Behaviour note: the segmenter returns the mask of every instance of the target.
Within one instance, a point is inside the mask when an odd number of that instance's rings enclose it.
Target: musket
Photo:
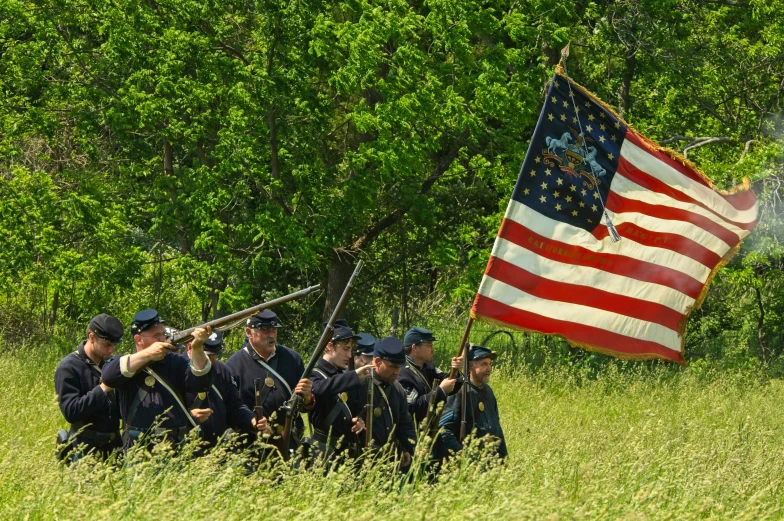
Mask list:
[[[432,390],[429,397],[426,417],[424,421],[423,429],[434,439],[438,431],[438,425],[440,418],[440,414],[436,414],[436,401],[438,392],[438,388],[442,380],[435,378],[432,384]]]
[[[373,372],[372,368],[368,378],[368,391],[366,400],[365,419],[365,427],[366,431],[365,440],[366,451],[372,448],[373,440],[372,436],[374,412],[374,393]]]
[[[248,318],[262,310],[276,306],[309,294],[321,288],[318,284],[298,291],[254,306],[218,319],[213,320],[185,330],[174,332],[168,341],[175,345],[183,345],[193,340],[193,332],[198,328],[210,327],[214,331],[223,331],[234,328],[243,323]]]
[[[359,260],[339,300],[336,305],[330,318],[325,327],[314,351],[300,379],[309,379],[315,366],[332,337],[335,322],[342,312],[347,300],[350,291],[364,263],[363,261]],[[302,396],[294,392],[291,397],[281,406],[281,410],[286,415],[278,446],[284,460],[288,460],[290,456],[289,447],[293,426],[301,411],[304,404]]]
[[[459,436],[459,442],[462,443],[467,434],[467,396],[470,379],[469,372],[469,343],[465,342],[463,349],[464,365],[464,380],[461,389],[461,420]]]
[[[255,378],[254,381],[255,401],[254,412],[255,418],[258,423],[263,417],[263,412],[262,393],[264,384],[262,378]]]

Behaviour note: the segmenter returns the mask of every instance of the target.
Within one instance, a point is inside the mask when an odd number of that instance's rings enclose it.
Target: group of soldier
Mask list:
[[[123,340],[124,327],[117,318],[104,314],[92,318],[86,330],[86,339],[57,365],[54,382],[61,411],[71,428],[58,434],[60,453],[66,461],[73,461],[90,452],[103,459],[140,443],[149,449],[166,438],[177,447],[195,429],[200,440],[199,454],[208,450],[231,432],[238,433],[247,446],[259,437],[268,443],[281,438],[285,417],[283,406],[295,394],[300,396],[310,424],[309,435],[300,414],[294,420],[289,446],[277,450],[314,458],[355,458],[368,451],[395,455],[404,470],[410,463],[418,440],[433,433],[431,461],[437,462],[462,450],[461,422],[465,421],[464,430],[503,458],[507,453],[496,400],[489,383],[495,351],[474,344],[468,351],[468,379],[461,375],[463,357],[452,358],[450,373],[437,370],[433,363],[435,336],[428,330],[417,326],[409,330],[402,341],[393,336],[377,339],[366,333],[356,334],[344,320],[335,322],[330,339],[309,378],[304,378],[303,358],[294,350],[278,343],[279,318],[268,308],[246,319],[244,345],[223,363],[219,359],[223,353],[223,333],[205,328],[195,328],[192,341],[183,349],[170,343],[165,323],[156,310],[146,309],[135,314],[129,330],[137,351],[130,355],[114,356],[115,346]],[[465,401],[460,399],[460,386],[467,385]],[[437,412],[444,401],[440,421]]]

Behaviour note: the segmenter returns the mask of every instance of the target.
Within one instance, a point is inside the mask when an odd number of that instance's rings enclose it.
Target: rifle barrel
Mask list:
[[[366,416],[365,421],[366,437],[366,449],[371,449],[373,440],[372,437],[374,410],[374,394],[373,371],[372,368],[368,378],[368,392],[366,400]]]
[[[360,258],[331,316],[303,373],[300,379],[309,379],[314,368],[331,338],[332,333],[334,329],[334,324],[342,310],[347,300],[349,292],[353,285],[364,263]],[[288,450],[291,433],[295,419],[299,416],[303,403],[303,399],[299,394],[295,393],[287,400],[281,408],[285,412],[286,416],[283,432],[281,434],[281,442],[283,449],[281,452],[284,460],[288,460],[290,456]]]
[[[185,330],[177,332],[169,341],[173,344],[183,344],[189,342],[193,339],[193,332],[198,328],[210,327],[214,330],[228,329],[233,325],[255,314],[260,311],[299,298],[319,289],[321,285],[317,284],[298,291],[254,306],[218,319],[213,320]]]
[[[305,369],[301,379],[305,379],[309,378],[323,352],[330,340],[334,328],[334,324],[342,312],[348,298],[348,295],[355,282],[357,277],[365,262],[360,259],[357,264],[338,302],[335,307],[329,320]]]
[[[261,400],[262,388],[263,384],[263,380],[257,377],[254,381],[255,401],[254,414],[257,422],[260,421],[263,416],[263,404]]]
[[[469,345],[466,341],[463,351],[464,361],[463,359],[464,367],[464,380],[461,389],[461,420],[459,438],[459,442],[462,443],[467,434],[467,396],[469,391],[468,387],[470,382],[469,367],[469,359],[468,355],[469,349]]]

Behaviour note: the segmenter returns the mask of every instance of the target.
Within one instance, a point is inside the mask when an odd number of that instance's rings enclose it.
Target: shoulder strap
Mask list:
[[[324,422],[324,426],[328,432],[330,426],[332,425],[341,411],[346,412],[349,418],[353,417],[350,409],[346,403],[338,396],[336,396],[336,402]],[[318,373],[326,379],[329,379],[328,375],[318,368],[314,368],[313,371]]]
[[[325,421],[325,427],[328,429],[334,422],[341,411],[347,414],[348,418],[353,418],[352,414],[346,403],[338,396],[336,402]]]
[[[395,419],[392,410],[389,400],[383,388],[374,382],[372,384],[379,390],[384,400],[386,406],[385,409],[389,410],[390,417],[392,421],[392,428],[394,429],[396,425]]]
[[[259,357],[254,357],[250,351],[250,346],[246,346],[246,349],[253,360],[254,360],[268,372],[281,382],[291,396],[293,393],[291,388],[284,378],[278,373],[272,367]]]
[[[78,359],[84,363],[100,378],[102,377],[102,372],[100,367],[96,364],[90,360],[83,358],[76,349],[72,354]]]
[[[131,426],[133,426],[133,420],[140,405],[147,396],[148,392],[144,387],[140,387],[131,404],[128,411],[127,417],[124,423],[126,429]]]
[[[408,361],[406,367],[410,369],[414,375],[418,377],[426,386],[428,392],[432,391],[432,387],[425,377],[415,366]]]
[[[181,409],[193,427],[197,429],[198,425],[191,415],[187,408],[183,404],[180,398],[176,392],[169,386],[167,382],[151,368],[147,366],[143,371],[149,374],[169,392]]]

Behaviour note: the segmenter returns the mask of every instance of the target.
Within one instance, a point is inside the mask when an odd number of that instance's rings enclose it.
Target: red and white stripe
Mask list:
[[[613,243],[604,224],[590,232],[549,218],[511,199],[471,313],[477,318],[501,322],[530,331],[561,335],[573,344],[625,358],[659,358],[682,362],[686,317],[696,307],[711,274],[757,223],[757,196],[750,190],[727,195],[717,192],[694,170],[652,147],[632,131],[627,132],[605,206],[623,240]]]

